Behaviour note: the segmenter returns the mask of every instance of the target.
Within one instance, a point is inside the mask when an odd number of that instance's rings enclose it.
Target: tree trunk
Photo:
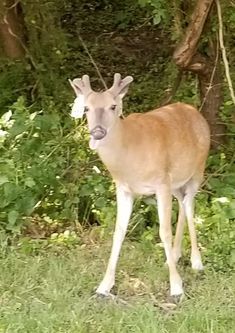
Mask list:
[[[204,70],[198,73],[199,87],[200,94],[201,100],[201,105],[200,109],[204,116],[207,120],[210,126],[211,134],[211,144],[213,148],[217,147],[217,146],[225,141],[225,132],[226,128],[221,122],[219,116],[219,112],[221,105],[223,101],[220,66],[220,63],[218,55],[218,47],[219,46],[215,47],[215,42],[212,42],[208,49],[211,50],[211,55],[206,58],[207,64]]]
[[[213,0],[198,0],[189,24],[185,32],[183,40],[179,44],[174,53],[173,58],[176,64],[181,70],[194,72],[198,76],[201,102],[201,106],[200,109],[210,125],[211,133],[211,139],[212,147],[215,147],[224,142],[225,134],[225,128],[219,119],[219,110],[222,102],[222,98],[220,74],[218,50],[214,42],[209,43],[209,55],[201,55],[197,50],[199,41],[205,24],[213,3]]]
[[[25,56],[24,41],[25,43],[24,26],[24,22],[23,15],[21,7],[20,2],[16,0],[5,0],[0,6],[0,38],[2,41],[3,46],[3,50],[6,55],[7,56],[12,59],[22,58]]]
[[[198,0],[195,8],[192,15],[191,20],[185,32],[184,37],[175,50],[173,58],[177,65],[183,69],[188,68],[190,65],[191,61],[197,50],[199,40],[200,40],[203,29],[208,15],[214,0]]]

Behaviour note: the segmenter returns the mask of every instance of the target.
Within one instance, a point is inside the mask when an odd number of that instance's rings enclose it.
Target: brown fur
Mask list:
[[[115,282],[115,271],[122,243],[124,239],[133,205],[133,198],[135,194],[148,195],[155,194],[157,198],[160,227],[160,236],[163,243],[169,269],[171,295],[178,295],[183,293],[182,281],[176,267],[177,262],[181,255],[181,246],[185,217],[187,218],[191,242],[191,262],[193,268],[199,270],[203,268],[200,252],[197,244],[197,240],[193,217],[194,213],[193,204],[194,197],[202,180],[210,143],[210,135],[208,126],[206,121],[194,107],[183,103],[176,103],[145,113],[134,113],[123,119],[119,118],[122,108],[122,100],[133,77],[127,77],[122,80],[120,74],[115,74],[113,86],[107,91],[100,93],[96,93],[91,90],[89,79],[86,75],[81,79],[75,79],[71,84],[77,95],[83,94],[87,111],[88,127],[91,135],[90,140],[90,149],[96,149],[101,159],[111,174],[116,184],[117,190],[117,218],[111,254],[105,275],[96,292],[107,296]],[[176,197],[179,203],[179,214],[175,238],[173,246],[171,227],[172,194]]]
[[[176,103],[142,114],[131,114],[123,120],[120,119],[111,132],[104,145],[98,148],[98,153],[110,172],[114,180],[128,185],[132,191],[140,194],[147,194],[143,188],[143,193],[138,190],[142,183],[147,187],[152,188],[151,193],[155,193],[156,186],[165,180],[166,175],[170,175],[173,188],[181,187],[197,172],[201,174],[204,170],[205,162],[209,148],[209,129],[207,123],[198,111],[191,106],[183,103]]]

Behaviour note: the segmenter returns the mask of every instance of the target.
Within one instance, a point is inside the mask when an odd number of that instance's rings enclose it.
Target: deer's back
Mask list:
[[[189,105],[181,103],[176,103],[159,109],[142,114],[131,114],[122,121],[122,139],[121,146],[114,164],[109,167],[110,172],[117,181],[128,184],[133,191],[142,194],[152,193],[156,183],[164,181],[166,175],[171,176],[173,187],[179,187],[190,178],[198,170],[204,169],[205,162],[209,148],[209,129],[206,121],[196,109]]]

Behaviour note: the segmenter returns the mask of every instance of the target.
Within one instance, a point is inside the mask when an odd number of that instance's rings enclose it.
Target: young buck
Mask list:
[[[156,195],[160,228],[160,237],[163,244],[169,269],[170,289],[171,295],[179,295],[183,293],[182,280],[177,270],[176,265],[181,255],[181,245],[184,227],[185,217],[187,218],[191,243],[191,259],[192,269],[203,270],[200,252],[197,244],[197,240],[193,217],[194,213],[194,207],[193,203],[195,195],[202,181],[205,165],[210,143],[210,135],[207,123],[200,113],[192,106],[182,103],[171,104],[143,114],[135,113],[130,115],[124,119],[120,118],[122,111],[122,99],[128,91],[129,84],[134,80],[130,75],[121,80],[121,75],[116,73],[114,77],[114,82],[111,88],[103,92],[94,92],[91,88],[89,78],[86,74],[80,79],[75,79],[70,82],[77,96],[76,101],[80,117],[84,111],[87,118],[90,135],[90,148],[95,149],[103,162],[111,174],[116,185],[117,207],[117,217],[111,253],[106,272],[102,281],[97,290],[97,294],[108,295],[115,282],[115,271],[122,243],[124,239],[132,210],[133,200],[136,195]],[[172,195],[179,201],[179,213],[175,237],[173,242],[171,229]]]

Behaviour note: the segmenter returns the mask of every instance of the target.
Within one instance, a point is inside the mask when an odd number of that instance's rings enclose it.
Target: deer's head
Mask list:
[[[134,80],[131,76],[127,76],[122,80],[120,74],[116,73],[114,76],[114,81],[112,87],[102,92],[96,92],[92,90],[90,83],[89,76],[85,75],[80,79],[77,78],[70,82],[70,83],[74,90],[78,100],[80,112],[80,117],[84,112],[87,118],[89,131],[91,136],[90,143],[90,149],[96,149],[112,128],[115,124],[119,117],[122,113],[122,99],[128,91],[129,84]]]

